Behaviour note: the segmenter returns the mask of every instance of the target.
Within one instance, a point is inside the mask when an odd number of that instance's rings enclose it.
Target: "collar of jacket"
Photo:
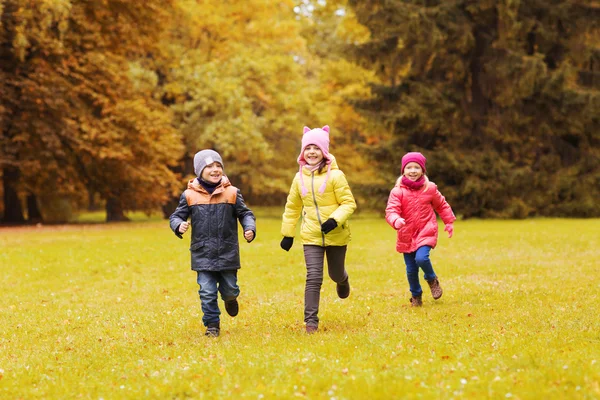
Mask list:
[[[204,194],[211,195],[203,186],[199,183],[198,178],[194,178],[188,182],[188,189],[190,189]],[[215,195],[224,191],[226,187],[231,186],[231,184],[227,176],[223,175],[221,182],[215,189],[212,194]]]
[[[198,178],[198,181],[203,188],[208,192],[212,194],[217,187],[221,184],[221,180],[220,180],[216,183],[207,182],[201,178]]]

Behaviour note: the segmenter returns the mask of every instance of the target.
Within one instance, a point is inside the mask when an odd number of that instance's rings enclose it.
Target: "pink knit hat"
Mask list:
[[[402,157],[402,161],[401,174],[404,174],[404,170],[406,165],[411,162],[415,162],[420,165],[423,170],[424,175],[426,172],[426,158],[419,152],[409,152]]]
[[[308,192],[304,184],[302,169],[308,163],[304,158],[304,152],[307,146],[311,145],[315,145],[321,149],[324,158],[328,167],[327,170],[327,174],[325,179],[319,190],[320,193],[323,193],[325,189],[327,181],[330,175],[331,159],[329,156],[329,133],[330,129],[328,125],[327,125],[322,128],[316,128],[311,130],[310,128],[305,126],[303,130],[302,145],[297,161],[300,166],[299,170],[300,174],[300,179],[302,190],[302,196],[306,195]]]

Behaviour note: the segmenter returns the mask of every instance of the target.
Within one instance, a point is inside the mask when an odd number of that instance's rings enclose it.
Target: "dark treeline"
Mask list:
[[[430,159],[431,175],[461,214],[467,217],[497,217],[560,216],[583,217],[600,216],[600,21],[600,2],[584,0],[470,1],[423,0],[387,1],[349,0],[358,20],[369,29],[370,39],[354,47],[353,55],[362,63],[377,72],[382,82],[373,86],[374,98],[356,103],[357,108],[383,123],[393,133],[393,137],[372,152],[390,174],[394,173],[405,150],[423,151]],[[385,188],[372,187],[373,192],[385,192]]]

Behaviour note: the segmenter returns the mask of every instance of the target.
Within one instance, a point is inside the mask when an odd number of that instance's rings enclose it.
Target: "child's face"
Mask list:
[[[220,163],[216,162],[212,162],[214,163],[208,165],[204,168],[202,172],[201,177],[204,181],[212,183],[218,183],[221,179],[223,175],[223,169]]]
[[[411,180],[414,181],[418,180],[423,174],[423,171],[421,167],[418,163],[414,162],[409,162],[405,167],[404,172],[404,176],[405,176]]]
[[[315,145],[308,145],[305,149],[303,154],[304,158],[308,164],[309,165],[311,166],[315,166],[319,164],[323,159],[324,158],[323,153],[319,147]]]

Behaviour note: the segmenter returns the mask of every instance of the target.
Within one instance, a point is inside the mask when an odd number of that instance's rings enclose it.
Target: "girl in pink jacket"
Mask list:
[[[443,292],[430,260],[430,250],[437,245],[438,227],[435,212],[439,214],[445,225],[445,229],[450,239],[453,234],[453,223],[456,219],[451,208],[434,183],[428,180],[425,167],[426,159],[421,153],[411,152],[403,155],[401,174],[390,194],[386,209],[386,220],[397,232],[397,239],[396,250],[404,254],[407,276],[412,296],[411,301],[411,306],[422,306],[422,290],[418,275],[420,267],[423,271],[425,280],[429,283],[433,299],[439,299]]]

